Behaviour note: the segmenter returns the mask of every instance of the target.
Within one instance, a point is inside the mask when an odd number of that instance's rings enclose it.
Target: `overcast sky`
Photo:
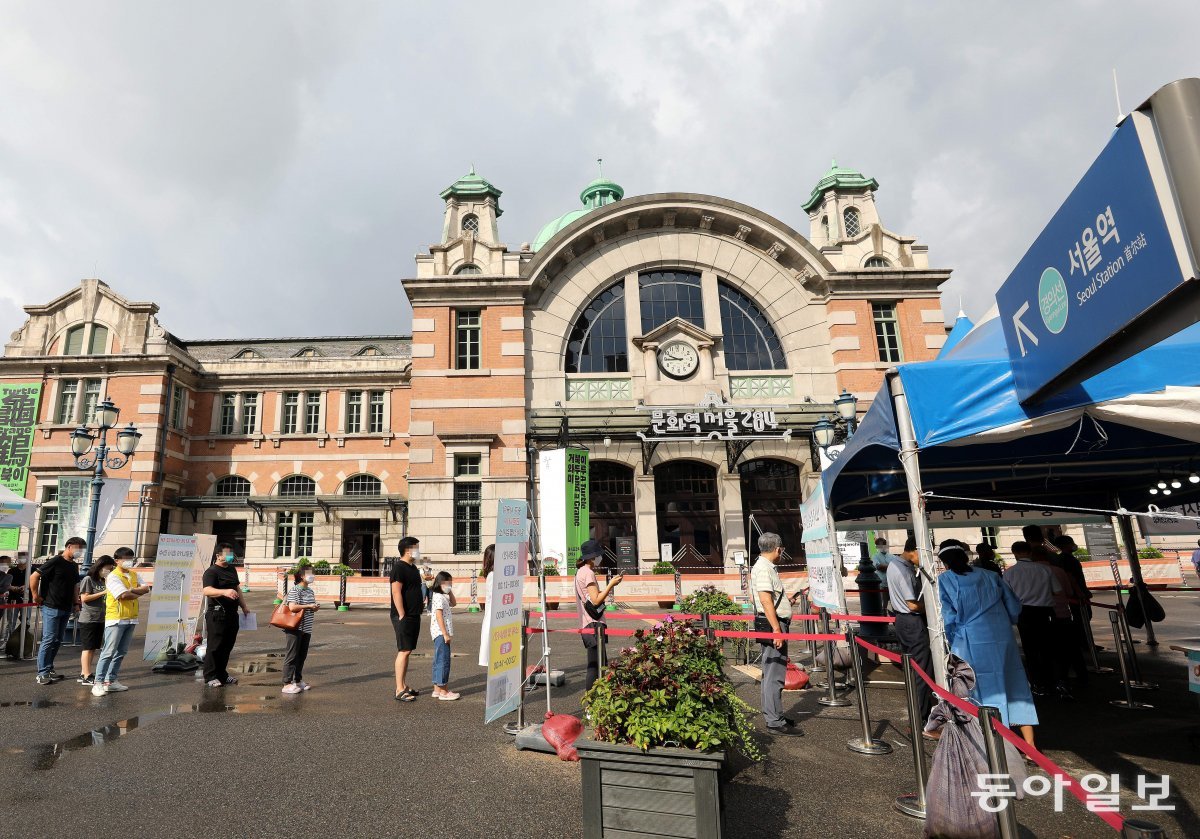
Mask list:
[[[23,321],[22,305],[45,303],[94,275],[130,299],[156,301],[164,327],[183,338],[407,333],[411,315],[399,282],[414,272],[413,256],[439,237],[443,205],[436,195],[471,165],[504,191],[501,236],[515,250],[551,218],[574,207],[599,158],[628,195],[665,191],[705,192],[754,205],[806,232],[801,204],[832,158],[878,179],[883,225],[929,245],[932,265],[954,269],[943,309],[977,315],[1106,141],[1117,116],[1111,71],[1116,68],[1126,110],[1172,79],[1199,74],[1200,2],[1004,2],[980,13],[975,3],[683,2],[408,3],[111,2],[5,3],[0,13],[0,329],[5,337]]]

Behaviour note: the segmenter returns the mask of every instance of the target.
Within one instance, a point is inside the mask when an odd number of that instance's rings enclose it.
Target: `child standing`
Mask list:
[[[457,605],[452,589],[452,576],[443,570],[437,574],[431,587],[432,595],[432,604],[431,633],[434,643],[433,673],[432,677],[433,685],[432,696],[436,699],[448,701],[458,700],[461,694],[447,690],[451,659],[451,645],[453,634],[452,608]]]
[[[303,667],[307,657],[315,618],[315,612],[320,608],[311,587],[315,579],[314,573],[310,567],[304,567],[296,572],[294,578],[296,585],[289,590],[286,601],[291,612],[304,612],[303,617],[296,630],[285,630],[286,645],[282,694],[295,694],[309,690],[311,686],[304,682],[302,675]]]

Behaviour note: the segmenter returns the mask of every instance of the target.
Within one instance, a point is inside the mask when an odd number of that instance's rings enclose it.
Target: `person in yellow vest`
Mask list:
[[[96,666],[92,696],[102,696],[108,693],[129,690],[117,680],[120,666],[128,650],[139,616],[138,598],[148,594],[152,587],[148,585],[141,585],[137,575],[133,570],[134,556],[132,549],[123,546],[114,553],[118,567],[107,576],[107,584],[104,641],[102,651]]]

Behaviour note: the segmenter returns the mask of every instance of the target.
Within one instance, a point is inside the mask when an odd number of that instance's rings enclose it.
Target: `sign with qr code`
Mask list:
[[[485,725],[515,710],[520,701],[523,676],[520,670],[522,637],[522,594],[528,559],[529,514],[528,503],[522,499],[500,499],[498,505],[496,531],[494,566],[486,602],[488,613],[488,637],[480,641],[486,645],[488,664],[485,705]]]
[[[147,624],[143,660],[152,660],[165,647],[187,642],[193,636],[200,613],[203,586],[202,577],[213,555],[217,536],[211,534],[191,535],[161,534],[155,560],[154,587],[150,595],[146,618]]]

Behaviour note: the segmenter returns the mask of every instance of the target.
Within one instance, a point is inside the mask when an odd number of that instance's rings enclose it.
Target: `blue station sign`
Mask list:
[[[1144,115],[1135,113],[1125,120],[999,290],[997,301],[1019,398],[1023,403],[1050,389],[1053,383],[1191,278],[1190,261],[1180,256],[1182,251],[1171,229],[1163,204],[1171,194],[1160,164],[1147,156],[1157,154],[1152,124]]]

